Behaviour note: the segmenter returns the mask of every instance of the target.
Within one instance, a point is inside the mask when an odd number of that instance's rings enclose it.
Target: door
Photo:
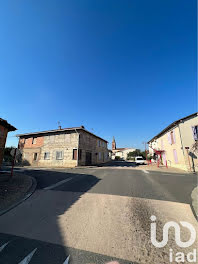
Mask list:
[[[85,165],[91,165],[92,163],[92,153],[88,152],[86,152],[86,156]]]

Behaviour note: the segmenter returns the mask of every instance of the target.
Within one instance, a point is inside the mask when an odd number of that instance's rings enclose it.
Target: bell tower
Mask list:
[[[116,145],[115,138],[113,136],[112,145],[112,150],[116,150]]]

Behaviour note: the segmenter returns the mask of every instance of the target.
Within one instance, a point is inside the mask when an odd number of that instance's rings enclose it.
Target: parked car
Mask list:
[[[137,156],[136,158],[135,156],[135,161],[136,165],[145,164],[145,161],[142,156]]]

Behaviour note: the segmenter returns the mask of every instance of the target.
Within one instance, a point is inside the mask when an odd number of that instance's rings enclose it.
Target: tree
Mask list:
[[[127,159],[132,159],[138,156],[142,156],[145,160],[146,159],[146,155],[145,151],[142,151],[139,149],[134,150],[136,151],[130,152],[127,154]]]
[[[13,158],[11,155],[11,151],[13,147],[5,147],[4,152],[4,161],[9,162],[10,162],[14,159]]]
[[[191,152],[195,154],[198,154],[198,141],[194,141],[196,142],[192,145],[191,150]]]

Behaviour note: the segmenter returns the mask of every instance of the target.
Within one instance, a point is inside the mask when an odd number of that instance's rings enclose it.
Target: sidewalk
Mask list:
[[[16,206],[20,203],[26,199],[35,191],[36,185],[36,180],[33,178],[29,176],[16,173],[15,173],[12,179],[7,177],[7,180],[5,180],[6,176],[3,175],[5,174],[0,174],[0,215],[4,214],[6,212]]]

